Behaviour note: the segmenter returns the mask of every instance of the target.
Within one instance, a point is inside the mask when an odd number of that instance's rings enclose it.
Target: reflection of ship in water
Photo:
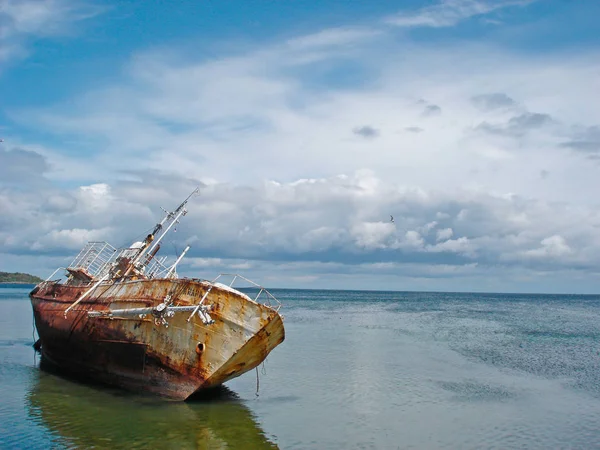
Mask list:
[[[93,388],[88,385],[74,383],[43,370],[33,385],[27,399],[28,415],[55,436],[55,444],[62,448],[89,448],[218,449],[278,449],[277,445],[268,440],[248,408],[239,400],[234,392],[223,386],[216,389],[210,393],[211,399],[184,403],[161,402],[151,398],[137,396],[120,391]]]

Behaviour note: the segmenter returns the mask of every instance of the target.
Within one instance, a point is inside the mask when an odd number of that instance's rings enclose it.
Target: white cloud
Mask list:
[[[450,239],[436,244],[428,247],[428,251],[435,252],[446,252],[455,253],[467,256],[472,258],[476,257],[476,250],[473,246],[471,242],[468,238],[463,236],[457,239]]]
[[[0,5],[0,70],[9,59],[27,55],[26,44],[27,40],[36,37],[50,37],[69,34],[72,30],[72,25],[77,22],[94,16],[102,12],[103,8],[98,5],[76,0],[1,0]]]
[[[351,233],[355,240],[357,247],[369,250],[381,248],[386,248],[389,246],[388,239],[393,236],[395,230],[392,224],[380,222],[362,222],[353,226]]]
[[[150,49],[135,55],[123,69],[123,80],[55,105],[7,113],[20,124],[49,132],[65,146],[51,149],[25,143],[0,155],[13,169],[3,178],[0,193],[0,240],[6,253],[19,257],[38,250],[64,256],[86,239],[116,236],[115,245],[127,244],[153,224],[159,206],[171,207],[197,184],[204,183],[202,194],[172,240],[180,251],[187,242],[192,245],[186,270],[191,274],[203,269],[234,267],[265,275],[272,270],[290,280],[305,279],[325,284],[355,273],[396,280],[400,271],[416,280],[455,276],[492,280],[497,273],[563,274],[573,269],[589,275],[600,262],[600,219],[593,190],[598,168],[573,148],[595,142],[600,106],[589,100],[600,64],[592,51],[584,49],[569,56],[550,53],[537,57],[523,56],[487,43],[430,45],[411,42],[375,26],[360,28],[336,28],[209,60],[172,50]],[[466,18],[525,2],[447,2],[411,15],[413,25],[450,26]],[[82,159],[68,143],[84,138],[91,154]],[[33,163],[38,168],[40,184],[25,180]],[[355,72],[359,79],[340,88],[339,78]],[[50,181],[58,179],[70,186],[67,190]]]
[[[539,258],[558,258],[573,253],[573,252],[563,237],[559,235],[553,235],[553,236],[546,238],[541,241],[541,247],[534,249],[525,251],[524,254],[526,257]]]
[[[450,228],[447,228],[443,229],[437,230],[436,236],[436,240],[439,242],[440,241],[444,241],[450,239],[453,235],[453,230]]]
[[[287,41],[287,45],[290,50],[302,50],[326,47],[333,47],[338,51],[340,46],[351,45],[358,43],[363,44],[365,40],[376,37],[381,35],[381,31],[373,28],[355,28],[345,27],[343,28],[336,28],[326,29],[315,33],[294,38]]]
[[[456,277],[484,277],[479,280],[493,279],[493,273],[508,272],[516,268],[536,279],[546,273],[563,274],[574,266],[584,273],[593,273],[600,262],[600,215],[592,209],[522,199],[516,196],[492,196],[480,192],[444,193],[436,191],[415,191],[374,178],[374,174],[363,174],[281,183],[268,182],[260,185],[217,184],[203,187],[200,197],[191,200],[188,215],[164,243],[163,254],[173,256],[188,243],[193,247],[179,270],[183,275],[212,277],[221,272],[240,271],[266,283],[270,280],[277,285],[307,277],[320,286],[344,286],[347,274],[361,275],[399,289],[400,273],[404,282],[420,280]],[[92,185],[68,191],[36,192],[3,191],[0,196],[0,204],[9,214],[0,225],[0,239],[8,260],[33,254],[44,254],[69,260],[87,240],[107,240],[116,246],[126,245],[145,234],[161,214],[159,206],[173,208],[186,194],[190,186],[186,180],[170,182],[170,192],[153,198],[164,180],[157,179],[154,184],[124,181],[109,185]],[[404,213],[395,216],[395,223],[389,222],[388,210],[404,209]],[[46,208],[49,197],[59,208]],[[282,278],[269,278],[278,273]],[[513,220],[523,216],[528,220]]]
[[[387,18],[386,22],[395,26],[402,27],[447,27],[457,25],[460,21],[475,17],[485,15],[500,9],[512,6],[524,6],[531,3],[536,0],[443,0],[435,5],[425,7],[412,13],[402,12]]]
[[[107,89],[93,91],[66,106],[56,105],[42,110],[13,112],[11,116],[22,124],[33,124],[59,136],[91,139],[89,148],[99,153],[90,157],[103,180],[126,167],[160,170],[168,169],[187,177],[197,177],[208,183],[223,179],[246,183],[261,178],[286,180],[343,173],[369,168],[382,179],[430,189],[454,189],[466,185],[494,192],[516,192],[530,197],[568,201],[584,192],[582,200],[596,201],[585,187],[596,175],[596,168],[582,158],[572,158],[561,144],[570,140],[571,124],[593,125],[600,120],[600,107],[589,103],[585,111],[578,106],[587,101],[597,61],[585,54],[572,56],[567,62],[563,57],[523,58],[492,47],[464,46],[444,50],[409,44],[397,48],[395,53],[404,63],[370,54],[373,47],[355,48],[360,54],[351,59],[358,62],[366,54],[379,68],[372,87],[356,86],[343,90],[325,88],[314,91],[305,85],[312,77],[305,73],[287,72],[288,63],[303,54],[304,50],[291,52],[278,44],[245,54],[206,61],[171,59],[160,52],[150,52],[135,58],[126,73],[128,80]],[[519,104],[521,109],[478,109],[472,97],[502,93]],[[423,116],[422,98],[440,105],[442,114]],[[375,139],[358,139],[352,131],[367,126],[377,132]],[[541,170],[566,176],[550,183],[538,176]],[[487,124],[498,133],[474,132]],[[552,117],[540,127],[530,119]],[[419,127],[420,133],[404,133],[405,127]],[[332,64],[333,45],[324,61]],[[305,67],[310,72],[313,61]],[[54,167],[65,167],[62,161]],[[70,171],[76,177],[81,171]]]
[[[424,240],[418,232],[414,230],[410,230],[405,233],[403,241],[399,246],[404,247],[412,248],[416,250],[421,250],[424,245]]]
[[[109,228],[93,229],[84,229],[77,228],[71,229],[52,230],[42,238],[35,241],[30,248],[34,251],[43,251],[49,248],[57,248],[72,250],[80,250],[87,242],[94,241],[102,241],[110,238],[113,230]]]

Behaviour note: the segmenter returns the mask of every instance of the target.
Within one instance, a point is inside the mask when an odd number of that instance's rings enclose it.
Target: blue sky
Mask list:
[[[600,156],[600,106],[593,100],[600,88],[600,36],[597,31],[600,3],[595,1],[517,0],[370,1],[210,2],[107,2],[52,0],[0,0],[0,139],[0,269],[44,275],[65,262],[87,240],[106,239],[120,246],[151,226],[163,207],[174,205],[198,184],[203,190],[172,242],[170,252],[193,245],[180,271],[184,275],[211,278],[214,273],[235,269],[270,286],[375,289],[556,292],[599,292],[600,217],[596,195]]]

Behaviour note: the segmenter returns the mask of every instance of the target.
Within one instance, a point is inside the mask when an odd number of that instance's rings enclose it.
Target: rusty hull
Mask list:
[[[49,282],[40,283],[30,294],[43,355],[50,361],[62,368],[99,381],[140,392],[146,392],[177,400],[184,400],[200,389],[217,386],[258,366],[274,348],[284,340],[285,334],[281,316],[274,309],[251,300],[245,295],[217,284],[213,286],[203,304],[211,307],[210,315],[214,323],[205,325],[196,313],[188,323],[190,313],[180,312],[167,319],[168,327],[154,321],[153,315],[122,317],[88,317],[88,312],[157,306],[170,294],[173,306],[197,305],[212,284],[207,282],[183,279],[154,279],[101,284],[65,315],[65,311],[90,287],[72,286]]]

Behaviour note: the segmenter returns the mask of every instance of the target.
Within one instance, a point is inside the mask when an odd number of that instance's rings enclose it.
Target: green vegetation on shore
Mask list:
[[[17,273],[0,272],[0,283],[23,283],[36,284],[44,280],[36,276],[24,273],[20,273],[16,272]]]

